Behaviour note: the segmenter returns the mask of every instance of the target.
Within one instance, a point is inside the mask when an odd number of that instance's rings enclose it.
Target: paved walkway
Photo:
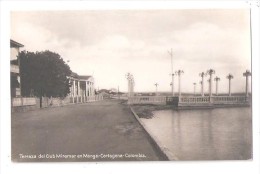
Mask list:
[[[131,112],[127,105],[121,104],[122,100],[106,100],[93,103],[89,103],[37,110],[28,112],[12,114],[12,160],[15,161],[99,161],[133,161],[140,160],[144,161],[157,160],[164,160],[160,153],[156,151],[148,136],[144,131]]]

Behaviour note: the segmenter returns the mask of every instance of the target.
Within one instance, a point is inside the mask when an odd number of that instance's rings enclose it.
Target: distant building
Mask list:
[[[102,89],[96,92],[98,93],[98,94],[103,96],[105,98],[110,98],[111,96],[111,91],[106,89]]]
[[[110,91],[110,93],[117,93],[119,91],[115,88],[111,88]]]
[[[94,78],[91,76],[81,76],[75,73],[72,73],[70,77],[70,82],[71,86],[70,88],[70,92],[69,96],[74,97],[86,97],[95,96],[94,82]]]
[[[13,40],[10,40],[10,64],[11,88],[11,97],[17,97],[21,96],[21,88],[20,73],[20,69],[18,57],[20,50],[20,48],[25,46]]]

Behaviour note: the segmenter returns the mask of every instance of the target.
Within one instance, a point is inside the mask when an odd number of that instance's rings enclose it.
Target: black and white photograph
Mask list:
[[[250,163],[254,161],[253,135],[254,115],[253,109],[254,87],[253,54],[252,11],[249,3],[248,8],[191,8],[125,9],[109,9],[33,10],[10,10],[9,16],[10,26],[8,44],[10,44],[10,73],[8,79],[10,102],[10,162],[16,164],[28,164],[32,163],[43,164],[62,163],[131,162],[210,162],[233,161]]]

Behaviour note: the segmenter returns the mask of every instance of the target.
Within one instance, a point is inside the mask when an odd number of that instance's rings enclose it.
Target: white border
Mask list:
[[[7,174],[28,173],[26,174],[35,173],[41,174],[50,173],[78,173],[127,173],[179,173],[186,174],[184,173],[216,174],[225,173],[229,174],[233,173],[238,174],[246,173],[255,174],[260,174],[259,147],[260,147],[259,140],[259,122],[260,124],[259,115],[259,95],[259,78],[260,74],[259,69],[260,62],[259,61],[259,33],[260,29],[259,24],[259,8],[253,1],[251,5],[246,1],[231,1],[221,2],[213,1],[209,2],[203,1],[186,1],[182,2],[178,1],[117,1],[78,1],[74,2],[70,1],[59,1],[54,2],[48,1],[45,2],[41,1],[0,1],[1,22],[0,29],[1,46],[0,50],[1,58],[0,78],[1,90],[0,98],[1,108],[0,106],[1,114],[1,172]],[[117,163],[115,162],[97,163],[11,163],[10,158],[11,146],[10,142],[11,138],[10,117],[10,87],[10,70],[9,66],[10,48],[10,11],[37,10],[76,10],[97,9],[101,10],[114,9],[168,9],[207,8],[251,8],[252,11],[253,55],[252,69],[253,79],[253,140],[254,152],[252,161],[220,161],[214,162],[210,161],[206,162],[124,162]]]

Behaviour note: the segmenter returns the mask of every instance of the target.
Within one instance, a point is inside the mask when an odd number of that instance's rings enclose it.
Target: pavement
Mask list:
[[[165,158],[150,139],[149,135],[147,134],[132,113],[129,107],[125,104],[123,100],[117,100],[106,100],[90,103],[71,105],[60,107],[41,109],[34,111],[16,113],[12,113],[12,127],[11,131],[12,145],[11,149],[12,151],[11,157],[13,162],[72,162],[95,161],[157,161],[166,160]]]

